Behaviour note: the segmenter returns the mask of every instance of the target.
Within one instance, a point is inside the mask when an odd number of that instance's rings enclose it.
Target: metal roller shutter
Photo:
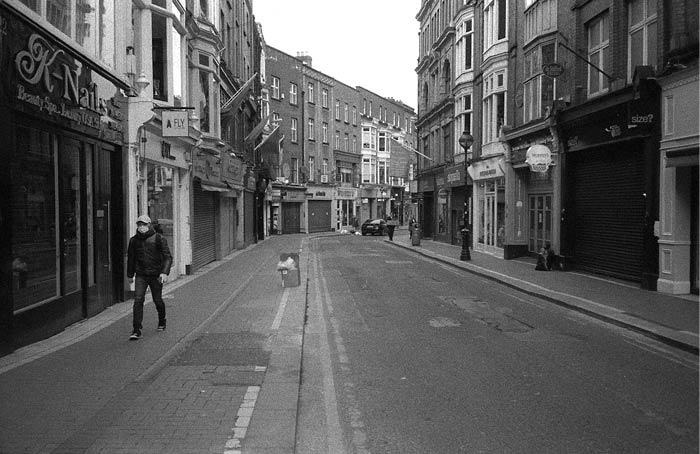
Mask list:
[[[575,257],[576,267],[580,269],[636,281],[641,280],[643,255],[644,200],[642,195],[644,191],[644,159],[642,153],[635,153],[631,150],[621,151],[602,150],[594,152],[582,153],[574,161],[573,183],[571,187],[573,192],[575,217]]]
[[[193,230],[192,235],[192,267],[193,271],[215,260],[216,258],[216,248],[215,193],[202,190],[200,183],[195,181],[193,192],[193,201],[194,205],[193,209],[194,217],[192,225]]]
[[[310,201],[308,202],[309,220],[309,233],[329,231],[331,230],[331,201]]]

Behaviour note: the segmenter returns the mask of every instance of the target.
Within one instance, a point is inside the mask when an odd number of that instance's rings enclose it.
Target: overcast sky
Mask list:
[[[415,69],[417,65],[419,22],[414,18],[420,9],[420,0],[253,0],[253,12],[257,21],[261,24],[265,40],[267,44],[293,56],[302,51],[310,54],[314,68],[350,86],[361,86],[383,97],[393,97],[416,109],[417,105],[417,86]]]

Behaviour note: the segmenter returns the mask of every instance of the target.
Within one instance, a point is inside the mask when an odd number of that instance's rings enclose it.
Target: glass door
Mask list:
[[[552,227],[552,195],[531,195],[529,199],[529,251],[533,252],[537,252],[544,247],[546,243],[551,243]]]

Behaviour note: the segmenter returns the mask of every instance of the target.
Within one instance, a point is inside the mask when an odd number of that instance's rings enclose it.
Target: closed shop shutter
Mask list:
[[[576,267],[580,269],[636,281],[641,280],[643,256],[644,202],[644,158],[640,146],[636,153],[632,148],[624,151],[606,149],[592,152],[581,153],[569,162],[573,165],[573,181],[570,186],[574,200],[575,236],[574,253]]]
[[[287,234],[300,233],[300,210],[301,204],[297,203],[282,203],[282,216],[283,222],[282,233]]]
[[[309,224],[309,233],[329,231],[331,230],[331,201],[323,201],[319,200],[315,201],[311,200],[308,202]]]
[[[195,180],[193,191],[193,209],[194,217],[192,225],[193,230],[192,235],[192,269],[193,271],[215,260],[216,258],[216,236],[215,205],[216,197],[214,192],[202,190],[200,183]]]

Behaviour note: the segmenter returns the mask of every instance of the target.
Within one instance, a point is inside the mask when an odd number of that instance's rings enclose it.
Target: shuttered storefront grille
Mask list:
[[[195,181],[193,192],[194,213],[192,238],[193,242],[192,261],[192,265],[193,271],[215,260],[216,258],[216,250],[215,193],[202,190],[200,183]]]
[[[575,249],[574,253],[576,266],[579,269],[637,281],[641,280],[643,255],[644,199],[644,161],[642,148],[635,150],[630,149],[622,152],[607,150],[580,153],[572,159],[574,180],[570,187],[573,193],[575,217]]]
[[[314,201],[310,200],[308,203],[309,219],[309,233],[329,231],[331,230],[331,201]]]

